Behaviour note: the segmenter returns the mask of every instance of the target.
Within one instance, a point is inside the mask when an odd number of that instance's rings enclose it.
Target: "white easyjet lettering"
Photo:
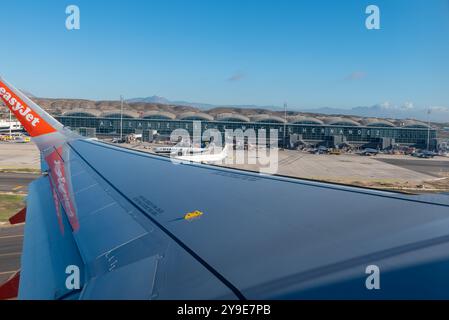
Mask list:
[[[2,96],[4,100],[10,104],[13,111],[17,111],[21,116],[23,116],[26,121],[31,123],[32,126],[35,127],[40,123],[40,118],[34,116],[31,111],[33,111],[28,107],[24,107],[17,99],[12,97],[11,93],[5,88],[4,87],[0,87],[0,96]]]
[[[31,122],[32,126],[35,127],[36,127],[40,120],[39,118],[34,118]]]
[[[76,216],[74,212],[72,210],[70,197],[67,191],[66,179],[65,178],[62,169],[62,165],[61,161],[55,159],[54,164],[54,171],[56,175],[56,179],[57,189],[62,199],[63,204],[68,216],[72,218]]]
[[[26,116],[31,110],[31,109],[27,107],[26,109],[21,108],[18,112],[23,116]]]

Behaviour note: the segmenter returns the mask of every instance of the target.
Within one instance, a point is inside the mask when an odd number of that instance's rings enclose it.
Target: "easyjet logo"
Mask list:
[[[45,158],[51,169],[50,172],[54,185],[52,184],[55,188],[53,190],[57,192],[58,195],[55,199],[55,203],[57,210],[58,220],[60,214],[58,210],[59,199],[63,207],[71,225],[74,231],[77,231],[79,228],[79,224],[78,219],[76,213],[75,204],[73,200],[72,195],[70,191],[70,181],[67,179],[65,170],[64,163],[60,158],[60,154],[62,154],[62,147],[59,147]]]
[[[13,112],[16,111],[25,118],[26,121],[30,122],[33,127],[36,127],[40,121],[40,118],[37,117],[31,113],[32,110],[27,106],[22,105],[16,98],[12,97],[12,94],[5,89],[4,87],[0,87],[0,96],[3,97],[4,101],[7,103],[9,103]]]
[[[56,177],[57,189],[62,197],[62,200],[64,204],[64,207],[68,209],[66,211],[70,219],[76,216],[73,209],[70,197],[68,192],[68,188],[66,184],[66,180],[63,172],[62,165],[61,161],[57,160],[54,160],[53,166]]]
[[[47,123],[33,110],[28,106],[8,88],[5,84],[0,81],[0,97],[6,104],[11,110],[22,124],[29,134],[33,137],[53,132],[56,130]]]

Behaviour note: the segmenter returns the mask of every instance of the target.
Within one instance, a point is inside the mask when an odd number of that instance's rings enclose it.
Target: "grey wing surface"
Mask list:
[[[173,164],[170,159],[120,148],[95,141],[73,140],[66,143],[49,158],[49,173],[31,185],[22,266],[20,298],[77,299],[243,299],[388,298],[448,298],[449,205],[443,196],[415,196],[265,175],[199,164]],[[365,284],[369,265],[376,265],[381,273],[381,290],[368,290]],[[66,268],[70,265],[78,266],[83,277],[77,290],[68,290]],[[195,219],[186,219],[186,213],[203,213]]]

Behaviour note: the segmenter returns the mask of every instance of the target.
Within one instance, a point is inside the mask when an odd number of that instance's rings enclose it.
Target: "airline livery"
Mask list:
[[[0,80],[0,97],[5,103],[22,124],[30,135],[32,137],[34,137],[50,133],[56,131],[49,124],[44,121],[42,121],[40,115],[34,111],[21,99],[12,91]]]

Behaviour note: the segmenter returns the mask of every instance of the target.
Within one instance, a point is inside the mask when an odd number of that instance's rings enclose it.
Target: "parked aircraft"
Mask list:
[[[413,154],[412,155],[419,158],[424,158],[426,159],[433,158],[438,155],[437,153],[430,151],[426,150],[422,150],[424,151],[416,152]]]
[[[210,153],[213,151],[210,149],[206,149],[206,151],[192,155],[188,155],[176,156],[176,159],[187,161],[205,163],[220,163],[227,157],[230,150],[232,150],[232,146],[228,144],[223,147],[222,151],[216,154],[214,153]]]
[[[370,148],[366,148],[362,150],[359,154],[359,155],[366,156],[374,156],[378,154],[379,152],[379,150]]]

